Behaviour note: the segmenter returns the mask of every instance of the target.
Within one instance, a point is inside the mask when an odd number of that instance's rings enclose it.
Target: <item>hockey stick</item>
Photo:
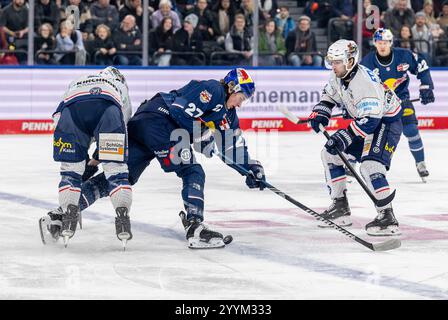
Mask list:
[[[382,207],[388,204],[394,199],[396,191],[395,190],[387,197],[383,199],[377,199],[369,189],[362,179],[355,170],[343,154],[342,152],[336,149],[339,156],[345,165],[350,171],[369,197],[374,203],[378,207]],[[288,110],[285,108],[279,108],[284,114],[288,119],[294,123],[298,123],[298,118]],[[330,136],[323,126],[320,123],[320,130],[329,141]]]
[[[347,230],[336,224],[330,220],[323,217],[319,214],[313,210],[304,205],[287,194],[286,194],[267,182],[268,181],[260,181],[267,188],[278,195],[311,215],[317,219],[332,227],[346,236],[366,247],[373,251],[386,251],[390,250],[395,249],[401,246],[401,241],[398,239],[392,239],[379,243],[374,244],[364,240],[358,237]],[[247,176],[254,175],[242,166],[234,162],[230,159],[221,153],[217,151],[215,153],[227,162],[235,166],[243,173]]]
[[[281,105],[278,109],[285,115],[287,119],[295,124],[303,124],[308,123],[308,119],[300,119],[290,112],[286,107],[282,106]],[[342,113],[340,113],[332,115],[332,117],[339,117],[343,115]]]

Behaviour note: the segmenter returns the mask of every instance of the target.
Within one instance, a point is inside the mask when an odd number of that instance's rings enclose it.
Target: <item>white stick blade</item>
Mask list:
[[[381,243],[373,244],[374,251],[386,251],[395,249],[400,247],[401,245],[401,240],[399,239],[392,239]]]

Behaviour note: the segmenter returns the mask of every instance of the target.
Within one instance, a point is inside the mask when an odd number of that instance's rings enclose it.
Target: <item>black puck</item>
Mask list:
[[[233,241],[233,237],[230,235],[228,235],[224,237],[223,241],[226,245],[231,243]]]

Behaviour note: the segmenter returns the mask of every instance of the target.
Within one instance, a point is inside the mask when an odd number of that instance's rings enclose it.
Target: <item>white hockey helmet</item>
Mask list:
[[[359,52],[357,44],[354,41],[342,39],[335,42],[328,48],[328,52],[325,58],[325,65],[327,69],[332,69],[332,61],[342,61],[347,70],[347,73],[351,71],[353,67],[357,65],[359,61]],[[348,68],[349,60],[354,58],[354,63],[350,69]]]
[[[99,75],[103,77],[114,81],[115,82],[119,82],[127,87],[126,79],[125,78],[123,74],[116,68],[112,66],[109,66],[99,72]]]

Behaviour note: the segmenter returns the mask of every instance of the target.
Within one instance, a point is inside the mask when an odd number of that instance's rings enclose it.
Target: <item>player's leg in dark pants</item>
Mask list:
[[[424,149],[423,142],[420,135],[418,127],[418,120],[415,113],[415,109],[411,101],[406,100],[402,102],[403,114],[402,119],[403,129],[403,133],[408,140],[409,147],[412,154],[415,160],[416,165],[425,161]]]

